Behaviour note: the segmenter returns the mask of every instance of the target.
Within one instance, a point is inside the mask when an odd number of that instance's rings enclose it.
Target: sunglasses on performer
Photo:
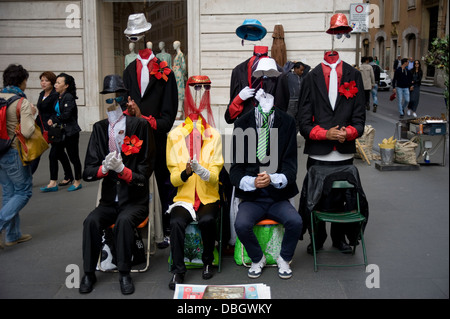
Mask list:
[[[117,103],[121,103],[124,99],[124,97],[122,96],[121,96],[114,98],[110,98],[105,100],[107,104],[113,104],[115,100]]]
[[[144,37],[143,33],[142,35],[130,35],[132,36],[126,35],[127,40],[131,42],[136,42],[143,38]]]
[[[346,38],[350,38],[351,37],[350,33],[345,33],[347,34],[342,35],[344,34],[336,34],[336,38],[339,39],[340,39],[345,35]]]
[[[201,84],[198,84],[194,85],[194,90],[199,91],[202,89],[202,85],[206,91],[209,91],[211,87],[211,85],[204,84],[206,85]]]

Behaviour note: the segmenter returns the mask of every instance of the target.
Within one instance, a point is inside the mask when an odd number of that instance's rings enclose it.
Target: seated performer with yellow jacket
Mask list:
[[[210,104],[210,79],[206,76],[194,76],[188,79],[186,89],[185,108],[186,120],[169,133],[167,143],[167,166],[170,172],[171,183],[178,189],[173,204],[169,207],[171,232],[170,239],[173,262],[171,271],[173,275],[169,285],[169,289],[175,289],[175,285],[183,282],[186,269],[184,261],[184,243],[186,227],[193,221],[197,221],[201,234],[204,248],[202,257],[203,265],[202,279],[210,279],[213,275],[212,270],[213,256],[216,234],[216,220],[219,210],[219,175],[224,163],[222,155],[222,145],[220,133],[209,124],[214,125]],[[197,95],[203,95],[198,108],[195,104],[190,91],[192,87]],[[206,109],[208,114],[208,123],[200,113]]]

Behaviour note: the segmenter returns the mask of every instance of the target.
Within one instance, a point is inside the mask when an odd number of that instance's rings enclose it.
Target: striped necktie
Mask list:
[[[257,152],[257,158],[258,158],[260,162],[264,159],[267,153],[267,147],[269,143],[269,130],[270,132],[269,123],[269,118],[270,116],[274,111],[273,107],[268,113],[264,113],[260,105],[258,105],[258,110],[262,116],[263,123],[262,124],[260,130],[258,139]]]

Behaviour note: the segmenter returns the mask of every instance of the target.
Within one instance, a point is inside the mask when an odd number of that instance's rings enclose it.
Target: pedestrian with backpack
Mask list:
[[[11,246],[32,239],[31,235],[21,233],[19,212],[28,202],[32,195],[32,174],[30,164],[24,167],[18,153],[18,139],[14,139],[16,127],[19,123],[16,111],[20,113],[20,125],[22,135],[26,138],[30,138],[34,132],[35,128],[35,120],[38,113],[37,108],[28,101],[24,92],[26,88],[29,74],[21,65],[11,64],[5,70],[3,74],[3,89],[0,94],[0,101],[2,99],[11,102],[0,109],[4,116],[0,117],[1,121],[1,130],[6,129],[8,137],[12,141],[9,148],[0,156],[0,183],[2,187],[2,205],[0,211],[0,232],[5,232],[5,241],[0,235],[0,249],[4,246]]]

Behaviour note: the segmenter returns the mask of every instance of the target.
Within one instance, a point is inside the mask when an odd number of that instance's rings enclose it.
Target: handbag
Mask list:
[[[42,134],[46,142],[49,143],[49,139],[48,132],[45,128],[43,124],[42,119],[40,115],[38,115],[41,123],[41,128]]]
[[[53,124],[53,125],[49,127],[48,132],[48,137],[49,143],[56,143],[63,142],[65,138],[65,130],[64,126],[56,123]]]
[[[18,140],[18,150],[20,158],[24,166],[28,165],[34,160],[41,156],[49,147],[48,143],[47,143],[42,134],[40,127],[35,123],[34,126],[34,132],[30,138],[25,138],[21,132],[20,115],[21,103],[19,103],[16,108],[16,112],[18,123],[15,129],[15,134]]]

